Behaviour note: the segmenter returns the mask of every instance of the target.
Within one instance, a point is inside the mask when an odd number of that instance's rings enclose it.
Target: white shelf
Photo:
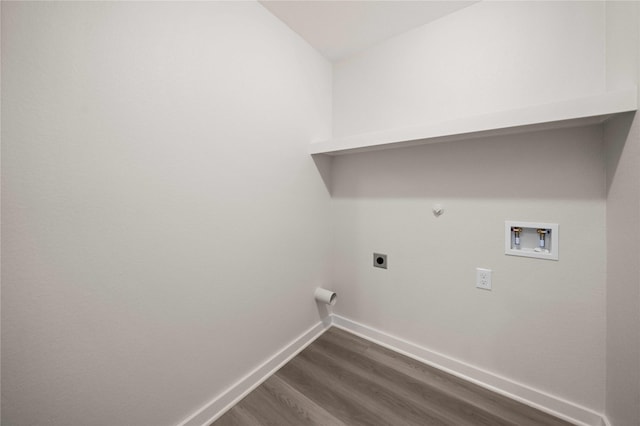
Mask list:
[[[310,143],[309,154],[319,154],[338,155],[347,153],[396,148],[433,143],[500,135],[521,133],[538,130],[582,126],[601,123],[615,114],[637,110],[637,87],[621,91],[608,92],[588,97],[492,113],[414,127],[381,131],[362,134]]]

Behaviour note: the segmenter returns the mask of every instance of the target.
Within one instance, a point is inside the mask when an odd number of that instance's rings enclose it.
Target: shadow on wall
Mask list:
[[[606,191],[608,195],[617,172],[619,162],[625,147],[633,121],[635,115],[634,111],[617,116],[611,119],[606,125],[606,144],[607,186]]]
[[[332,159],[330,187],[332,198],[404,198],[427,197],[561,199],[601,199],[605,197],[605,182],[603,178],[605,165],[601,124],[587,127],[540,131],[517,135],[510,135],[386,150],[337,156]]]
[[[331,156],[319,154],[315,155],[312,155],[313,160],[319,173],[328,192],[331,193],[332,180],[331,180],[333,157]]]

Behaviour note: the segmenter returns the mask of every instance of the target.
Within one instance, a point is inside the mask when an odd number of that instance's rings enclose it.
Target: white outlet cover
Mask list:
[[[492,270],[483,268],[476,268],[476,287],[481,289],[490,290],[492,289]]]

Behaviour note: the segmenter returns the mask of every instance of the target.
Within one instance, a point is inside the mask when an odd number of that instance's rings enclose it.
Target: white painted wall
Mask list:
[[[329,63],[256,2],[210,2],[118,3],[2,2],[2,36],[2,425],[174,425],[320,320],[312,295],[315,286],[324,282],[329,260],[329,195],[307,151],[306,141],[329,136],[331,125],[331,68]]]
[[[605,258],[605,230],[604,169],[600,128],[594,127],[585,129],[534,133],[528,135],[434,145],[337,157],[334,161],[334,205],[336,218],[335,279],[340,300],[335,309],[338,314],[492,372],[601,412],[604,398]],[[504,256],[504,220],[552,222],[560,225],[560,258],[559,262]],[[474,289],[476,266],[493,269],[493,292]],[[385,271],[371,267],[373,251],[389,254],[389,269]],[[445,213],[439,218],[432,216],[431,207],[438,202],[444,205]]]
[[[613,426],[640,424],[640,266],[639,236],[640,232],[640,133],[638,119],[626,116],[608,123],[604,133],[607,155],[607,302],[607,380],[606,413]]]
[[[601,92],[604,88],[604,2],[489,2],[483,1],[426,25],[405,33],[351,58],[334,64],[334,138],[364,132],[423,124],[530,105],[541,104]]]
[[[2,273],[1,254],[1,238],[2,230],[0,225],[0,299],[1,301],[1,277]],[[2,213],[1,206],[2,202],[0,193],[0,224],[2,223]],[[0,112],[0,141],[1,143],[2,115]],[[2,32],[2,28],[1,19],[0,20],[0,45],[1,47]],[[0,186],[2,178],[1,175],[2,164],[0,152]],[[2,363],[1,351],[1,337],[0,340],[0,368]],[[0,396],[2,391],[1,378],[1,368],[0,369]],[[1,407],[2,405],[0,401],[0,424],[1,422],[2,414]],[[1,302],[0,305],[0,331],[1,329],[1,317],[2,319],[1,310]],[[0,104],[2,97],[1,83],[0,86]],[[0,2],[0,17],[1,17],[2,5]],[[2,72],[0,65],[0,83],[2,78],[1,76]],[[1,55],[1,48],[0,53]]]
[[[614,426],[638,423],[640,349],[638,267],[634,269],[640,213],[638,127],[626,117],[605,126],[607,177],[601,128],[562,130],[339,157],[334,162],[332,210],[321,178],[305,151],[307,141],[329,137],[331,122],[331,72],[329,64],[261,7],[253,3],[2,3],[2,219],[2,424],[86,424],[176,424],[319,319],[310,294],[331,269],[340,298],[336,313],[598,411],[605,409]],[[598,2],[483,2],[391,40],[334,67],[334,136],[399,127],[586,95],[636,82],[637,67],[625,47],[615,51],[631,15]],[[560,222],[560,262],[503,256],[503,220]],[[490,293],[472,288],[477,265],[494,269],[494,290]],[[373,250],[389,253],[389,271],[370,267]],[[435,219],[430,210],[435,201],[445,204],[445,215]],[[335,242],[331,248],[329,215],[334,223]],[[610,258],[605,289],[605,254]]]
[[[613,426],[640,425],[640,194],[640,120],[637,116],[629,115],[610,121],[604,128],[607,165],[607,356],[606,415]],[[631,82],[640,81],[638,58],[640,54],[639,33],[640,19],[637,2],[615,2],[607,1],[607,86],[613,90]]]
[[[605,169],[601,127],[591,127],[434,145],[336,157],[333,166],[333,201],[336,232],[334,277],[340,296],[335,313],[602,413],[605,407]],[[482,2],[401,36],[334,66],[334,134],[338,136],[442,120],[598,93],[605,89],[605,4],[594,2]],[[504,220],[553,222],[560,224],[560,258],[559,262],[504,256]],[[493,292],[474,289],[475,267],[493,268]],[[388,271],[371,267],[373,251],[389,254]],[[445,215],[436,219],[430,211],[436,201],[445,205]]]

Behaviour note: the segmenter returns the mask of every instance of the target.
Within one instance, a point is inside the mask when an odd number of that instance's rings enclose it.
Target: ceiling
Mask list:
[[[259,0],[261,4],[301,36],[328,59],[335,62],[376,44],[384,40],[414,28],[420,26],[475,3],[477,1],[408,1],[398,0],[376,1],[351,1],[319,0],[302,1]]]

